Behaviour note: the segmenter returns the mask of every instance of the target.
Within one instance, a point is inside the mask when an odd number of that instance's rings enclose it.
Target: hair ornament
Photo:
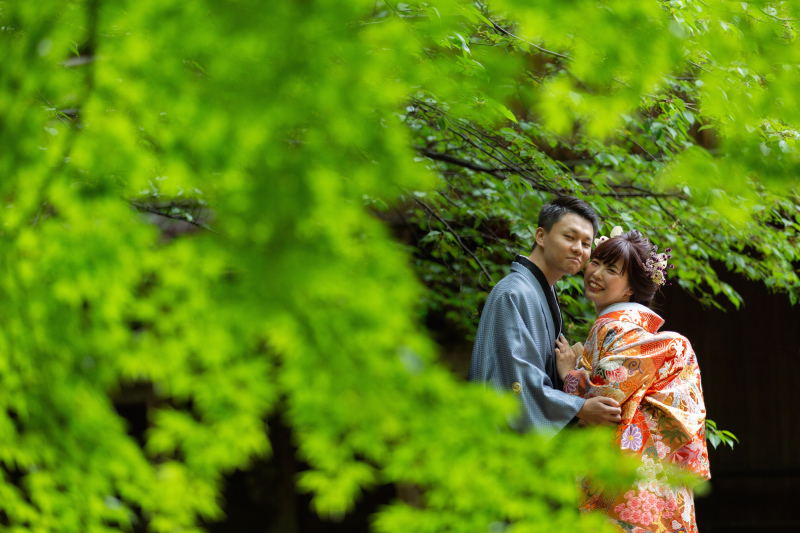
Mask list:
[[[603,243],[611,238],[617,237],[623,233],[623,229],[619,226],[616,226],[611,230],[610,237],[605,236],[601,236],[594,241],[595,247],[596,247]]]
[[[644,265],[645,270],[649,277],[655,284],[660,286],[666,284],[667,268],[672,269],[675,265],[668,265],[668,259],[672,257],[671,253],[672,249],[667,247],[664,253],[657,253],[657,246],[653,245],[650,251],[649,256]]]

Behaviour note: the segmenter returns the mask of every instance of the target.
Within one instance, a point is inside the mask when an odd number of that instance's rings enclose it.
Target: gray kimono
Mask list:
[[[555,365],[554,347],[560,324],[554,324],[554,316],[551,312],[545,290],[551,291],[543,275],[541,283],[533,272],[541,273],[525,258],[517,258],[533,267],[531,270],[519,262],[512,263],[511,272],[493,288],[482,312],[473,350],[469,374],[469,380],[482,381],[501,390],[509,390],[521,398],[521,416],[511,423],[514,430],[525,431],[533,429],[548,435],[554,434],[569,424],[584,404],[585,399],[562,392]],[[560,323],[560,310],[555,313]]]

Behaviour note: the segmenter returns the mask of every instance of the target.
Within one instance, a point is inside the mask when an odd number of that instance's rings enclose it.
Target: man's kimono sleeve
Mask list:
[[[551,358],[554,366],[553,342],[542,317],[528,308],[533,302],[526,302],[510,293],[501,293],[487,302],[482,315],[482,323],[477,333],[473,358],[473,367],[470,371],[471,379],[480,379],[500,390],[511,390],[521,399],[521,415],[510,423],[518,432],[534,429],[547,434],[555,434],[571,422],[586,400],[556,390],[547,371],[547,357]]]

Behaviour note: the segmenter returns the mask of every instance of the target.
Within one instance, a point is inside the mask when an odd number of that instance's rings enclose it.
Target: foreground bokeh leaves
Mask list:
[[[418,67],[403,21],[396,18],[377,28],[367,23],[373,5],[367,2],[259,3],[180,2],[172,0],[120,2],[46,0],[1,3],[3,66],[0,76],[2,236],[0,363],[0,503],[9,531],[198,531],[202,522],[224,518],[223,476],[271,453],[265,418],[280,411],[292,428],[301,458],[311,467],[298,478],[298,489],[312,492],[314,510],[334,518],[351,509],[363,489],[388,482],[418,485],[425,495],[423,509],[399,503],[384,510],[375,521],[377,531],[470,531],[515,522],[515,531],[581,530],[599,526],[597,518],[579,519],[575,507],[575,471],[593,471],[612,480],[629,472],[608,447],[608,433],[575,433],[555,441],[501,430],[516,408],[513,400],[463,383],[436,361],[434,346],[418,323],[423,291],[412,272],[408,255],[389,237],[387,227],[364,209],[365,196],[392,203],[403,190],[432,187],[433,175],[415,162],[407,128],[393,113],[417,81],[436,74]],[[133,395],[145,405],[144,428],[136,428],[118,412]]]

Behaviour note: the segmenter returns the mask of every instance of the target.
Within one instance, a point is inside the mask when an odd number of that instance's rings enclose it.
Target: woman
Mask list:
[[[664,320],[647,307],[665,278],[668,254],[655,254],[656,249],[636,230],[621,235],[621,228],[615,228],[610,239],[603,237],[593,252],[584,277],[586,295],[595,305],[599,315],[591,330],[582,355],[574,352],[563,338],[558,341],[557,356],[559,374],[565,382],[564,391],[586,398],[604,396],[618,400],[622,409],[622,420],[617,428],[615,442],[623,452],[642,462],[634,486],[614,492],[586,481],[581,502],[581,511],[595,510],[606,513],[610,521],[626,532],[697,532],[691,484],[671,485],[667,479],[668,464],[697,476],[694,482],[710,478],[705,435],[705,409],[696,357],[688,340],[675,332],[657,332]]]

